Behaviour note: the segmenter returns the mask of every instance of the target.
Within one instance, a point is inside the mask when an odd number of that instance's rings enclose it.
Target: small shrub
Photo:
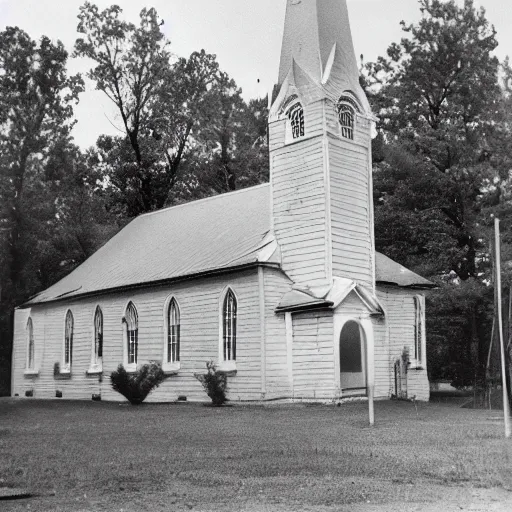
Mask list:
[[[56,390],[56,397],[58,398],[62,398],[63,395],[61,390]]]
[[[60,375],[60,363],[55,361],[53,371],[54,376],[56,376]]]
[[[34,390],[32,389],[28,390],[26,390],[25,393],[25,397],[33,397],[34,395]]]
[[[203,375],[196,375],[196,377],[201,383],[207,394],[211,400],[214,406],[222,406],[227,400],[226,396],[227,382],[227,378],[226,374],[217,370],[213,361],[211,361],[206,363],[207,373]]]
[[[166,378],[165,374],[160,363],[151,362],[153,363],[143,365],[137,369],[137,371],[129,374],[121,363],[116,370],[110,375],[111,385],[113,389],[121,394],[133,405],[138,405],[142,403],[151,391],[157,388]]]

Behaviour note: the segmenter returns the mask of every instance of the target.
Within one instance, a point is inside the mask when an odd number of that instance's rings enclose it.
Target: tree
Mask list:
[[[254,100],[247,103],[242,99],[240,91],[232,81],[228,81],[225,89],[218,88],[212,100],[213,112],[217,113],[196,132],[196,137],[183,167],[181,179],[177,183],[169,198],[170,203],[182,202],[192,199],[196,199],[255,185],[268,181],[269,165],[267,137],[267,127],[268,115],[266,98]]]
[[[467,385],[483,378],[485,366],[484,361],[491,335],[492,309],[492,292],[487,285],[490,279],[489,243],[492,238],[493,214],[499,213],[507,225],[512,222],[509,194],[511,160],[508,149],[511,142],[509,94],[503,84],[507,77],[507,65],[502,66],[492,52],[497,46],[496,31],[488,23],[483,9],[477,10],[472,0],[466,0],[460,8],[455,1],[420,0],[421,21],[414,25],[402,24],[405,35],[401,42],[390,45],[386,57],[366,66],[363,81],[379,118],[378,158],[374,165],[376,247],[404,264],[439,283],[440,289],[430,295],[428,341],[431,378],[450,377],[456,385]]]
[[[416,222],[411,232],[421,243],[411,243],[407,238],[402,241],[414,248],[411,256],[415,264],[418,256],[438,262],[437,272],[456,271],[462,279],[477,276],[480,245],[476,219],[480,213],[482,199],[486,192],[486,185],[501,173],[489,156],[489,145],[495,133],[496,110],[502,93],[498,81],[499,62],[491,53],[497,45],[494,28],[489,25],[483,9],[477,11],[471,0],[466,0],[462,8],[453,1],[420,0],[422,19],[417,25],[402,25],[407,37],[389,47],[388,56],[368,65],[365,82],[380,118],[379,128],[383,132],[385,159],[394,163],[391,171],[386,162],[376,167],[376,182],[386,182],[390,174],[398,178],[399,188],[377,192],[376,217],[378,226],[380,211],[388,209],[409,212],[400,220],[405,223]],[[446,259],[446,249],[453,239],[456,250]],[[383,225],[389,223],[385,213]],[[449,243],[442,243],[443,236]],[[424,244],[429,240],[437,243]]]
[[[116,5],[102,11],[87,1],[80,10],[78,31],[85,35],[76,41],[75,55],[88,57],[96,63],[88,75],[114,103],[123,121],[124,137],[101,137],[97,144],[99,164],[109,188],[112,210],[130,217],[175,203],[256,183],[268,174],[267,157],[263,158],[265,147],[253,133],[238,133],[250,126],[250,108],[243,100],[236,84],[220,68],[215,56],[203,51],[193,52],[190,57],[171,60],[169,45],[160,29],[162,22],[154,9],[140,11],[140,27],[120,20],[122,10]],[[241,144],[248,137],[253,139],[250,146]]]
[[[140,23],[138,27],[119,18],[123,10],[116,4],[100,12],[96,5],[86,2],[80,9],[77,31],[85,36],[76,40],[74,56],[86,57],[94,61],[94,67],[88,72],[88,77],[96,83],[96,88],[104,92],[116,106],[122,121],[123,129],[132,151],[134,189],[137,193],[137,204],[132,214],[148,211],[154,208],[152,201],[152,168],[154,163],[143,141],[147,137],[158,92],[170,74],[170,54],[168,50],[168,43],[160,29],[162,23],[155,9],[143,9],[140,13]]]
[[[45,167],[57,146],[68,142],[73,122],[73,106],[84,86],[79,75],[68,77],[66,72],[67,54],[61,42],[54,43],[44,35],[39,42],[34,41],[23,31],[16,27],[8,27],[0,36],[0,235],[1,239],[0,260],[2,264],[0,278],[0,320],[2,337],[0,347],[3,357],[9,359],[11,336],[12,309],[37,290],[39,277],[36,265],[38,241],[46,239],[53,220],[52,192],[45,175]]]

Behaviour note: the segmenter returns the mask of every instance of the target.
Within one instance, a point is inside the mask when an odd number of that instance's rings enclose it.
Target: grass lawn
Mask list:
[[[481,493],[507,495],[512,488],[512,440],[505,441],[499,411],[459,409],[448,404],[419,404],[417,412],[413,404],[404,402],[380,402],[376,404],[376,427],[367,427],[367,409],[364,403],[347,404],[340,407],[295,405],[212,408],[199,405],[143,405],[139,407],[109,403],[81,402],[49,402],[24,399],[1,399],[0,404],[0,487],[22,487],[40,495],[31,499],[16,501],[0,501],[0,510],[111,511],[217,510],[222,511],[260,510],[264,511],[333,510],[394,510],[421,510],[397,507],[396,503],[434,505],[451,497]],[[431,510],[452,510],[447,507]]]

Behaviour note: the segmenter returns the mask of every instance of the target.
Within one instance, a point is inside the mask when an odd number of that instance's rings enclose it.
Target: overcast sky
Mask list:
[[[143,7],[155,7],[165,22],[163,29],[171,42],[171,49],[177,56],[187,56],[194,51],[204,48],[207,52],[216,54],[221,67],[242,87],[245,99],[265,95],[277,79],[281,39],[283,28],[286,0],[116,0],[95,0],[96,4],[103,8],[114,3],[121,5],[127,20],[137,23],[138,14]],[[400,21],[416,21],[420,15],[417,0],[348,0],[354,44],[357,55],[363,54],[368,62],[385,53],[388,44],[401,38]],[[34,38],[45,35],[62,41],[71,53],[76,36],[77,13],[84,0],[0,0],[0,30],[7,26],[20,26]],[[113,126],[120,126],[116,113],[102,93],[95,91],[92,82],[86,82],[86,93],[81,95],[80,104],[76,109],[77,124],[74,130],[75,141],[83,147],[94,144],[100,133],[118,133]],[[500,45],[496,53],[501,59],[512,53],[512,0],[475,0],[476,4],[485,7],[489,21],[496,26]],[[70,73],[87,72],[88,62],[71,59],[69,65]]]

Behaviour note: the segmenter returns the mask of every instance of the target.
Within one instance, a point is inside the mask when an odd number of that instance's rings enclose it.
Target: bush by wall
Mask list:
[[[135,373],[128,373],[122,364],[119,365],[116,371],[112,372],[110,377],[112,389],[121,394],[133,405],[138,405],[142,403],[152,390],[157,388],[166,378],[165,374],[160,363],[154,362],[140,366]]]
[[[217,370],[213,361],[211,361],[206,363],[207,373],[202,375],[196,375],[196,377],[201,383],[207,394],[211,400],[214,406],[222,406],[227,400],[226,396],[227,382],[227,377],[225,373]]]

